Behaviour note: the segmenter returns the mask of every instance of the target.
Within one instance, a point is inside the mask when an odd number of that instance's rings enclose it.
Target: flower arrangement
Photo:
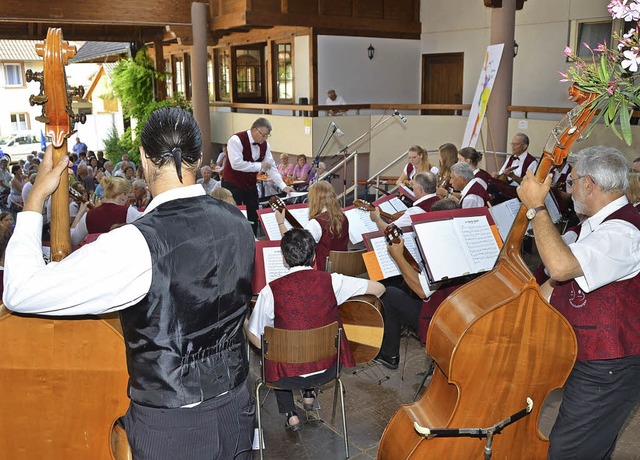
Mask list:
[[[633,110],[640,107],[640,75],[638,71],[640,67],[640,39],[639,35],[640,21],[640,0],[612,0],[607,7],[613,19],[622,19],[626,22],[636,22],[635,27],[624,34],[620,31],[613,34],[611,48],[605,42],[592,49],[587,43],[583,43],[592,53],[591,59],[587,60],[578,57],[576,53],[567,46],[563,53],[576,63],[565,72],[560,72],[563,81],[570,81],[580,90],[598,95],[591,103],[593,108],[598,108],[599,112],[594,121],[601,119],[615,134],[630,146],[632,141],[630,118]],[[619,131],[615,124],[619,121]]]

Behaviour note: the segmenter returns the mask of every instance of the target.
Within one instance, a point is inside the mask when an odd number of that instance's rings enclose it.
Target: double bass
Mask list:
[[[95,317],[67,317],[63,319],[10,313],[3,305],[0,314],[0,345],[3,355],[0,365],[0,414],[0,450],[2,457],[14,459],[105,460],[113,459],[112,448],[124,447],[125,459],[128,448],[120,430],[114,428],[114,421],[126,412],[129,403],[126,390],[128,381],[124,342],[117,317],[100,319]],[[63,41],[61,29],[50,28],[44,44],[36,44],[36,51],[44,60],[44,73],[27,71],[27,80],[40,82],[40,94],[30,97],[30,103],[43,105],[43,114],[36,118],[46,124],[46,134],[52,138],[53,159],[54,165],[67,153],[66,140],[73,132],[73,124],[85,118],[73,114],[70,97],[83,91],[68,88],[64,67],[77,50]],[[52,196],[51,231],[51,258],[59,262],[71,252],[69,228],[68,175],[63,174],[59,186]]]
[[[426,350],[434,359],[436,366],[431,382],[418,402],[400,407],[384,431],[378,450],[378,459],[467,459],[482,458],[509,459],[546,459],[549,442],[537,428],[542,403],[552,390],[562,386],[572,369],[577,353],[576,338],[570,323],[543,298],[539,287],[520,254],[520,247],[528,224],[525,207],[521,208],[493,270],[456,290],[440,305],[432,319],[426,339]],[[536,177],[539,182],[544,180],[553,164],[559,165],[568,154],[571,146],[591,120],[595,109],[591,103],[596,96],[571,88],[571,92],[578,104],[553,130],[545,146]],[[486,443],[473,438],[487,437]]]

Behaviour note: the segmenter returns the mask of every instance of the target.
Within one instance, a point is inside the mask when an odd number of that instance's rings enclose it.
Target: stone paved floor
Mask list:
[[[346,389],[345,403],[347,408],[347,420],[351,459],[362,460],[376,458],[378,442],[389,420],[401,404],[411,403],[422,379],[417,373],[425,370],[430,360],[416,340],[412,338],[402,342],[401,350],[402,358],[399,371],[389,371],[379,366],[374,367],[358,366],[363,370],[354,375],[351,371],[343,372],[342,376]],[[329,386],[319,395],[320,414],[325,423],[310,422],[300,432],[292,433],[284,429],[284,415],[278,414],[274,395],[269,393],[263,406],[263,420],[265,443],[264,458],[269,460],[292,459],[329,460],[345,458],[339,402],[335,420],[331,420],[333,399],[333,386]],[[640,405],[633,412],[618,441],[613,460],[640,460]],[[539,423],[542,432],[548,434],[556,415],[561,395],[557,389],[549,397],[543,408]],[[259,374],[259,355],[252,351],[251,366],[253,377]],[[402,374],[405,352],[405,343],[407,347],[404,380]],[[385,375],[390,377],[379,385],[378,380]],[[305,414],[301,407],[297,413]],[[260,458],[256,450],[254,459]]]

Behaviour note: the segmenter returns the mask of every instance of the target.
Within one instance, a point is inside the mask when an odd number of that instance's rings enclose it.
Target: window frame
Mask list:
[[[214,69],[214,78],[215,100],[220,101],[231,102],[232,98],[232,78],[231,51],[231,47],[225,46],[227,47],[218,47],[213,49]]]
[[[26,87],[26,84],[24,74],[24,66],[22,62],[3,62],[4,87],[9,89],[14,88],[22,88]],[[18,74],[20,78],[20,84],[9,84],[8,79],[8,75],[7,68],[8,66],[18,67]]]
[[[266,43],[254,43],[245,45],[237,46],[231,48],[231,68],[232,84],[231,88],[234,102],[253,103],[267,103],[267,95],[266,78],[267,68],[265,56]],[[249,80],[259,84],[260,90],[257,95],[245,96],[239,92],[240,85],[238,81],[238,73],[239,71],[237,51],[257,51],[259,54],[259,76],[254,80]]]
[[[288,103],[293,104],[295,100],[295,74],[294,43],[294,39],[284,39],[282,40],[276,40],[272,42],[272,61],[273,97],[273,102],[282,103]],[[291,89],[291,98],[280,97],[280,78],[279,70],[280,64],[279,53],[279,47],[283,45],[289,45],[289,62],[291,70],[291,75],[290,79],[285,79],[285,86],[290,83]]]
[[[31,129],[29,113],[27,112],[11,112],[10,115],[10,123],[12,128],[15,132],[28,131]],[[19,119],[14,120],[14,117],[19,117],[23,116],[24,120],[17,120]],[[24,123],[25,127],[20,127],[20,123]]]
[[[570,20],[569,29],[568,45],[578,57],[590,59],[591,55],[590,53],[581,56],[580,53],[582,46],[583,39],[581,39],[581,27],[586,24],[600,24],[609,23],[610,27],[607,46],[612,47],[618,45],[613,42],[612,36],[613,32],[623,33],[625,26],[630,26],[636,23],[628,23],[620,19],[613,19],[610,17],[600,17],[598,18],[578,19]],[[593,48],[597,47],[597,43],[590,43],[589,45]],[[573,62],[571,58],[567,57],[567,62]]]

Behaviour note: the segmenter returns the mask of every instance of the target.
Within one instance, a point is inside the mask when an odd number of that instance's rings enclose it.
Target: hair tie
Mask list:
[[[177,174],[181,182],[182,182],[181,164],[182,162],[182,151],[180,147],[175,147],[170,151],[173,156]]]

